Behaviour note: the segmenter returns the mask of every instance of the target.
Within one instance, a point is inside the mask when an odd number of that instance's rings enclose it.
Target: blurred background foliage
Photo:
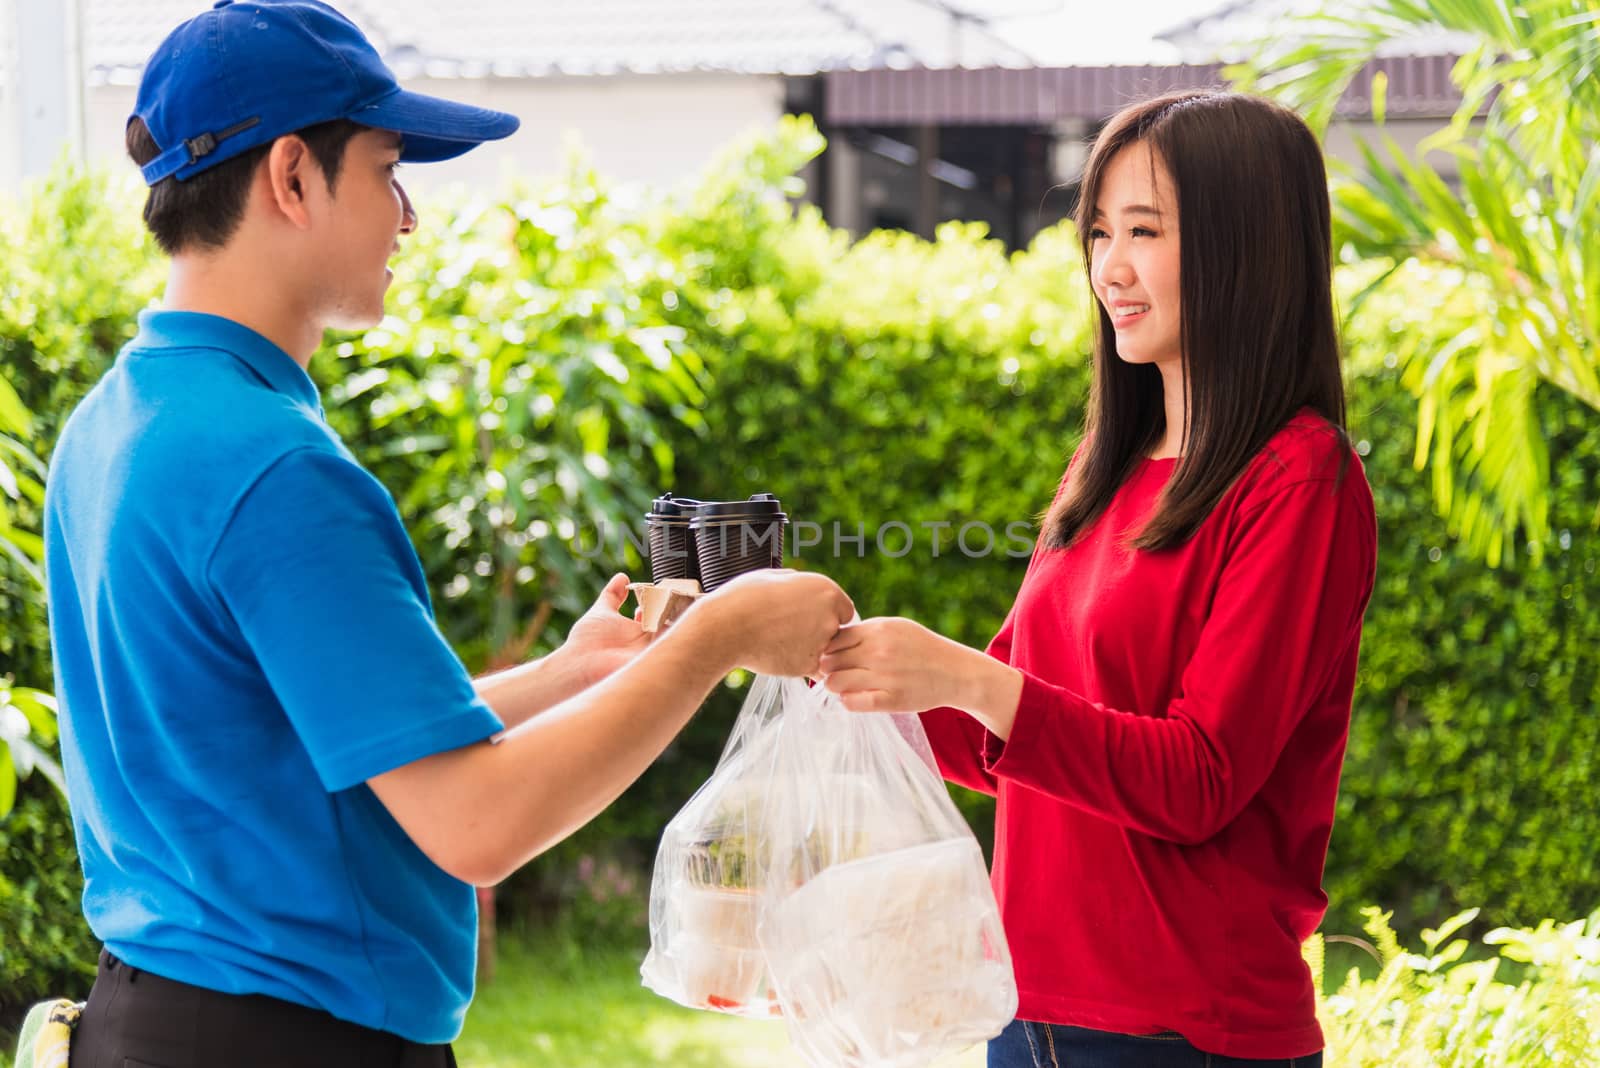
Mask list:
[[[792,563],[836,576],[866,614],[909,614],[971,645],[985,644],[1009,607],[1026,562],[1006,555],[1006,524],[1030,521],[1047,504],[1080,433],[1088,385],[1090,302],[1074,233],[1064,225],[1012,255],[973,225],[947,224],[934,242],[879,232],[853,244],[789,194],[820,139],[808,120],[792,120],[729,151],[692,190],[622,197],[581,164],[550,186],[430,208],[399,264],[384,324],[360,336],[331,338],[312,366],[333,423],[396,498],[424,562],[442,628],[473,671],[551,650],[614,567],[645,577],[638,550],[626,539],[656,492],[723,497],[774,491],[794,520],[819,524],[823,540],[791,554]],[[1438,512],[1436,474],[1413,461],[1431,455],[1427,376],[1416,377],[1418,355],[1451,347],[1459,320],[1436,309],[1471,267],[1398,252],[1381,258],[1354,254],[1337,276],[1347,322],[1350,422],[1379,504],[1380,560],[1329,867],[1330,931],[1356,930],[1363,904],[1382,901],[1406,930],[1476,905],[1486,925],[1585,915],[1600,901],[1597,640],[1595,491],[1600,481],[1600,421],[1582,396],[1541,379],[1525,389],[1547,468],[1540,556],[1491,563],[1449,506]],[[0,214],[8,270],[0,281],[0,367],[17,400],[5,395],[4,533],[38,531],[37,459],[47,459],[64,415],[106,367],[160,287],[161,265],[138,228],[137,190],[98,175],[64,174]],[[711,770],[743,692],[735,675],[623,801],[500,888],[502,917],[637,944],[648,868],[661,827]],[[75,911],[80,886],[64,806],[49,784],[31,775],[0,835],[0,1015],[48,991],[80,987],[94,948]],[[35,539],[12,537],[0,563],[0,674],[18,689],[48,689],[51,677]],[[967,522],[987,523],[997,550],[974,558],[952,543]],[[875,534],[890,521],[909,526],[910,552],[880,554]],[[48,755],[54,731],[38,713],[19,735]],[[986,843],[992,814],[985,799],[959,798]],[[936,558],[929,524],[948,523]],[[892,553],[908,540],[898,529],[885,536]]]

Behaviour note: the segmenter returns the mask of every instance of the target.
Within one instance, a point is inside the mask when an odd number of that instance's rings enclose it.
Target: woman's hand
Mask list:
[[[1002,738],[1008,736],[1021,692],[1021,673],[981,652],[944,637],[911,620],[893,617],[880,617],[844,626],[825,649],[819,666],[827,688],[840,696],[845,707],[854,711],[879,712],[918,712],[947,705],[966,711]]]

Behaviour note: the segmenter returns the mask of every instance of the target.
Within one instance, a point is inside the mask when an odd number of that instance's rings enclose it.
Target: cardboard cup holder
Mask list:
[[[698,579],[672,578],[650,583],[631,583],[628,588],[635,595],[641,612],[640,623],[646,633],[653,634],[665,629],[704,594]]]

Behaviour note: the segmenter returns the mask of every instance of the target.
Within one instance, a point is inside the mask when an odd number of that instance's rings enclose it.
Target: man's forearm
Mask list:
[[[500,739],[438,754],[370,781],[374,789],[421,848],[445,870],[468,882],[484,884],[496,882],[594,817],[635,781],[674,737],[733,664],[725,652],[708,648],[701,621],[691,611],[625,669],[509,729]]]
[[[509,731],[537,714],[553,707],[581,692],[589,685],[590,681],[575,658],[558,649],[536,660],[473,679],[474,688],[501,720]]]

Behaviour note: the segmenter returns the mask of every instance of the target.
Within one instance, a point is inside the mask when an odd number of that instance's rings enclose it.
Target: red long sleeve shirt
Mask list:
[[[1362,619],[1374,582],[1377,525],[1362,466],[1314,413],[1301,412],[1255,458],[1190,541],[1171,551],[1134,551],[1124,543],[1147,520],[1176,460],[1144,460],[1082,540],[1065,550],[1037,551],[1010,614],[988,651],[1025,675],[1015,725],[1004,743],[962,712],[938,708],[922,718],[945,777],[998,797],[993,882],[1014,959],[1022,1019],[1136,1034],[1178,1031],[1202,1051],[1247,1058],[1302,1057],[1323,1048],[1312,982],[1300,950],[1326,910],[1321,880],[1348,728]]]

